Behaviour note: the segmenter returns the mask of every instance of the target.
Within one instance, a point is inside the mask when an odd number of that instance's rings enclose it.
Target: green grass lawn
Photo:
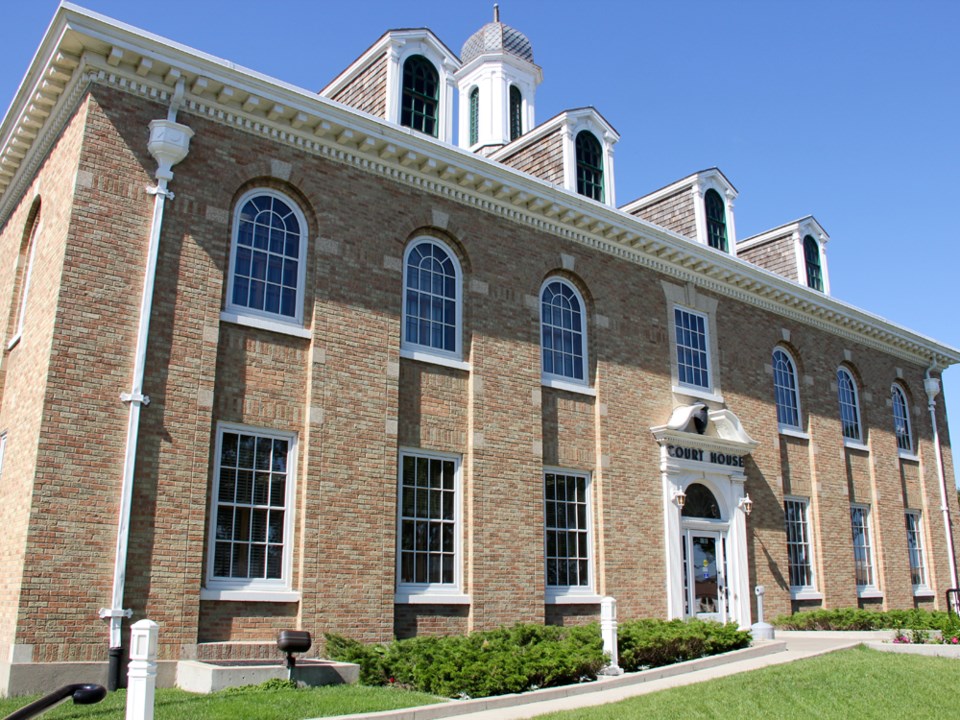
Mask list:
[[[809,718],[847,720],[874,718],[888,720],[960,717],[960,660],[889,653],[857,648],[706,682],[663,691],[604,706],[540,716],[539,720],[619,720],[673,718],[740,720]]]
[[[434,703],[440,700],[433,696],[390,688],[339,685],[295,690],[284,689],[255,692],[227,692],[199,695],[175,689],[158,689],[156,695],[155,720],[292,720],[403,708]],[[45,720],[87,719],[108,720],[124,719],[126,694],[123,690],[111,694],[99,704],[88,706],[75,706],[69,702],[41,716]],[[38,696],[0,699],[0,718],[33,701]]]

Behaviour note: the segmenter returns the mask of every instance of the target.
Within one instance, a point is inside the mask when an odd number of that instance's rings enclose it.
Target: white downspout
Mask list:
[[[931,377],[931,371],[937,367],[935,359],[926,371],[924,381],[925,391],[928,397],[928,406],[930,413],[933,432],[933,439],[941,499],[941,508],[946,538],[946,545],[950,570],[951,588],[958,588],[957,566],[953,541],[951,520],[949,511],[946,481],[943,466],[943,461],[935,409],[936,405],[935,399],[941,389],[939,379]]]
[[[194,133],[189,127],[176,123],[175,118],[183,99],[184,82],[181,78],[177,84],[166,119],[151,121],[148,149],[159,165],[155,173],[158,185],[147,188],[147,192],[155,197],[141,301],[131,391],[120,395],[120,399],[129,405],[126,441],[121,490],[111,607],[101,609],[99,615],[110,622],[109,642],[112,670],[109,684],[117,688],[117,679],[112,675],[119,670],[119,659],[122,646],[122,618],[132,616],[132,610],[123,608],[126,568],[135,465],[141,406],[149,404],[149,397],[143,394],[143,382],[151,312],[165,199],[173,199],[173,193],[166,188],[173,176],[171,167],[186,157],[189,150],[189,142]]]

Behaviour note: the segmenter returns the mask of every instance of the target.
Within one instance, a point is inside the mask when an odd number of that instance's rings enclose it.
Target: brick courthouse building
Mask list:
[[[717,168],[699,172],[619,206],[614,181],[615,128],[594,108],[568,109],[538,124],[534,99],[542,76],[526,36],[496,20],[480,29],[456,55],[426,28],[389,31],[317,95],[74,7],[60,7],[0,128],[0,525],[0,690],[31,690],[43,669],[105,671],[110,648],[117,658],[130,616],[158,621],[165,683],[178,659],[272,656],[276,630],[337,631],[370,642],[421,633],[460,633],[517,621],[567,623],[597,619],[602,596],[616,598],[620,618],[700,616],[747,625],[754,621],[753,585],[765,584],[768,615],[816,607],[938,608],[956,579],[944,477],[954,477],[938,376],[960,352],[831,297],[823,227],[810,216],[747,239],[736,238],[733,185]]]

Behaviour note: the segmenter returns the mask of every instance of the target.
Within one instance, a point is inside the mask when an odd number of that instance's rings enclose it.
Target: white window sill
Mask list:
[[[394,604],[409,604],[452,605],[470,605],[472,602],[472,598],[469,594],[434,592],[426,592],[404,591],[402,590],[395,593]]]
[[[248,327],[255,328],[306,339],[312,338],[312,331],[296,325],[272,319],[232,312],[222,311],[220,315],[221,321]]]
[[[724,403],[723,396],[706,389],[701,389],[680,385],[673,385],[672,392],[676,395],[705,400],[718,403]]]
[[[560,605],[585,604],[600,604],[604,598],[596,594],[558,593],[552,593],[548,592],[545,597],[545,604]]]
[[[898,456],[900,459],[915,462],[919,462],[920,458],[915,453],[903,450],[898,450]]]
[[[809,440],[810,436],[809,433],[803,431],[797,428],[786,426],[779,426],[778,430],[781,435],[800,439]]]
[[[449,357],[428,352],[421,350],[416,350],[401,348],[400,353],[400,357],[417,361],[470,372],[472,368],[470,363],[453,357]]]
[[[869,447],[861,441],[853,440],[845,437],[843,443],[845,448],[863,452],[869,452]]]
[[[592,397],[596,397],[597,393],[595,389],[587,385],[578,383],[574,381],[560,379],[555,377],[542,377],[541,382],[542,386],[588,396]]]
[[[931,598],[935,597],[935,593],[933,589],[925,586],[914,586],[913,591],[913,596],[917,598]]]
[[[798,589],[796,590],[791,590],[791,599],[798,601],[819,601],[823,600],[823,595],[818,591],[811,589]]]
[[[17,333],[8,343],[6,348],[8,351],[13,349],[20,341],[23,333]]]
[[[291,603],[300,601],[300,593],[295,591],[273,590],[256,590],[246,589],[242,590],[216,589],[202,588],[200,592],[200,600],[259,602]]]
[[[875,587],[857,587],[857,597],[863,599],[883,599],[883,592]]]

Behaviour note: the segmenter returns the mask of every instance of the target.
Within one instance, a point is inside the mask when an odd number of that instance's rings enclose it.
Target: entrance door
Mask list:
[[[685,607],[687,616],[722,622],[726,621],[727,614],[726,567],[724,533],[690,529],[684,531],[682,540],[684,568]]]

